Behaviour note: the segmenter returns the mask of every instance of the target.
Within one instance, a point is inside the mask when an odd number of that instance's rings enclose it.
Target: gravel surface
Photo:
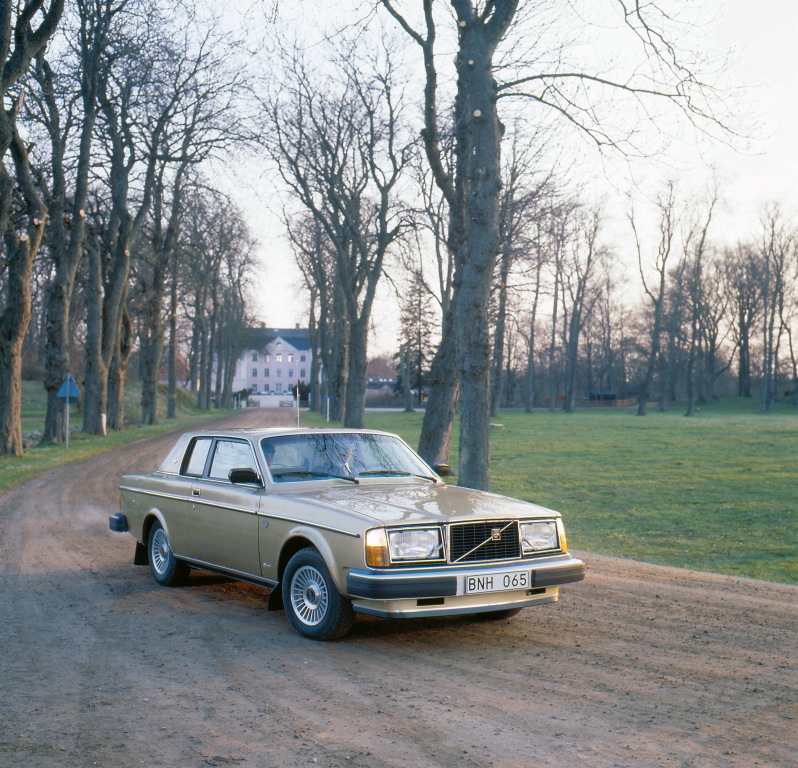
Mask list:
[[[320,644],[295,635],[282,612],[266,611],[267,591],[194,570],[187,588],[169,589],[156,585],[145,568],[133,567],[133,538],[109,532],[106,518],[116,510],[116,485],[122,472],[151,470],[174,442],[174,434],[141,442],[46,474],[0,496],[0,687],[0,767],[39,766],[174,767],[231,766],[258,768],[303,766],[396,768],[576,766],[599,768],[798,766],[798,587],[706,574],[581,553],[590,568],[585,582],[563,588],[560,603],[527,609],[511,620],[491,623],[472,618],[391,621],[362,617],[344,641]],[[240,413],[228,421],[279,423],[290,415],[274,411]]]

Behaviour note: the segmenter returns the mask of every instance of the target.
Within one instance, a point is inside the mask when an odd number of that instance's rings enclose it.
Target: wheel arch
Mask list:
[[[315,548],[323,558],[338,589],[344,595],[346,584],[342,584],[339,572],[338,561],[334,554],[330,545],[320,531],[308,526],[296,526],[289,534],[281,549],[278,561],[278,579],[282,581],[286,566],[293,555],[297,552],[307,547]]]
[[[156,522],[160,524],[166,532],[167,536],[169,536],[169,530],[161,512],[155,508],[151,508],[147,513],[142,524],[141,542],[146,549],[148,543],[151,529]]]

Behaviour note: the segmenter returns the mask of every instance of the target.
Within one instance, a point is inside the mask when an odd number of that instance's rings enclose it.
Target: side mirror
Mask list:
[[[249,484],[262,485],[261,479],[257,471],[251,468],[234,468],[229,471],[228,476],[229,481],[234,484]]]
[[[439,477],[444,477],[450,475],[450,466],[445,463],[439,463],[433,465],[433,469]]]

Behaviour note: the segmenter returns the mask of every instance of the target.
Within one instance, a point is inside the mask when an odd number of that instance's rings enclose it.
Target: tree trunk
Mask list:
[[[33,259],[28,240],[21,239],[11,230],[6,237],[6,289],[5,308],[0,318],[0,454],[22,456],[23,450],[21,424],[21,400],[22,346],[31,315],[30,277]],[[4,166],[0,166],[0,197],[4,201],[11,198],[13,183]],[[4,215],[0,215],[0,224],[6,225],[8,207],[4,206]],[[36,216],[37,212],[31,211],[31,218]]]
[[[540,257],[538,258],[535,271],[535,286],[529,326],[529,332],[528,347],[526,380],[527,396],[525,407],[525,412],[529,413],[533,412],[535,400],[535,387],[536,383],[535,368],[536,326],[538,304],[540,296],[542,264]]]
[[[401,381],[402,379],[402,393],[404,405],[404,412],[409,413],[414,412],[414,402],[411,379],[412,374],[411,367],[409,343],[405,342],[400,349]]]
[[[102,273],[100,245],[93,237],[87,242],[88,265],[88,278],[86,290],[86,303],[87,307],[86,328],[84,385],[84,414],[82,431],[87,434],[106,435],[107,423],[107,370],[102,353]]]
[[[119,329],[117,336],[117,347],[114,351],[108,371],[108,428],[119,430],[123,429],[125,421],[124,393],[128,363],[135,338],[129,314],[124,307],[120,318]]]
[[[452,309],[451,304],[444,318],[442,339],[432,361],[430,370],[429,393],[424,415],[418,450],[419,455],[430,465],[448,462],[452,427],[459,394],[455,353]]]
[[[505,343],[505,335],[507,308],[508,283],[511,259],[510,249],[508,246],[502,255],[500,273],[498,310],[494,332],[493,367],[491,402],[491,416],[497,416],[502,398],[504,381]]]
[[[351,428],[363,428],[364,422],[365,397],[367,384],[367,368],[368,364],[367,353],[368,316],[351,325],[348,361],[348,369],[344,426]]]
[[[167,419],[176,418],[177,412],[176,400],[177,378],[176,364],[177,356],[177,282],[176,269],[173,269],[170,292],[169,329],[168,376]]]
[[[500,180],[500,149],[503,130],[497,114],[496,83],[492,74],[492,56],[501,36],[486,35],[484,29],[469,16],[462,31],[457,59],[458,85],[462,122],[458,127],[458,153],[469,153],[466,205],[467,236],[457,299],[454,303],[456,359],[461,396],[458,485],[485,490],[490,490],[490,367],[492,350],[488,322],[490,288],[499,240],[498,219]],[[511,2],[504,10],[509,15],[504,20],[508,25],[515,9]]]

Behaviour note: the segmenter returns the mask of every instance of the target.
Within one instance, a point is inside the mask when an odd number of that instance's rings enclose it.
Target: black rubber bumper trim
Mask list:
[[[374,579],[351,574],[347,575],[347,591],[350,596],[371,599],[383,600],[413,598],[426,598],[455,596],[457,592],[457,580],[456,576],[448,577],[434,577],[423,579],[416,578]]]
[[[555,586],[583,581],[585,577],[586,567],[584,563],[577,565],[557,568],[549,570],[546,569],[538,571],[533,570],[532,587],[537,588]]]
[[[109,517],[109,527],[112,532],[129,532],[129,526],[126,517],[123,513],[119,512]]]

